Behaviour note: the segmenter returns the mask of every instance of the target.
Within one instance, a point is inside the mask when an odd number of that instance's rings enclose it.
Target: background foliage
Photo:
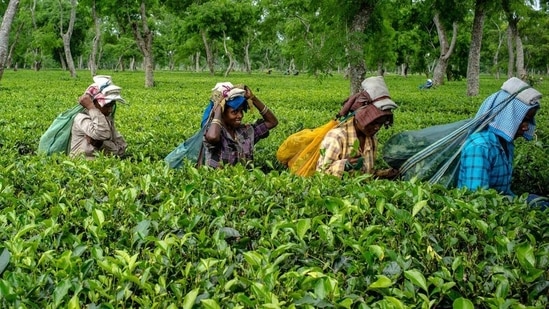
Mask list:
[[[297,307],[382,308],[453,307],[457,308],[523,306],[545,308],[549,303],[549,222],[545,213],[526,208],[522,195],[511,201],[491,191],[468,192],[409,181],[376,181],[367,176],[340,180],[324,174],[305,179],[291,175],[275,161],[275,151],[287,136],[301,129],[321,126],[333,117],[348,94],[348,82],[339,74],[319,80],[300,75],[234,74],[230,81],[247,84],[274,112],[281,122],[268,138],[257,145],[256,168],[249,170],[237,167],[216,171],[187,167],[182,170],[168,170],[162,160],[177,145],[196,132],[212,86],[226,78],[198,73],[156,72],[156,88],[143,89],[140,73],[103,71],[98,73],[111,75],[130,104],[117,106],[117,129],[126,137],[131,155],[128,159],[100,158],[94,161],[71,160],[64,156],[43,157],[34,153],[39,139],[56,115],[73,105],[92,79],[83,72],[74,80],[62,71],[35,71],[6,71],[0,91],[0,235],[4,252],[0,257],[0,302],[3,307],[80,307],[215,308],[288,308]],[[498,89],[503,81],[483,76],[480,97],[466,97],[465,82],[455,81],[435,89],[418,90],[425,77],[387,75],[386,80],[393,99],[398,103],[394,126],[379,133],[380,144],[396,133],[472,117],[485,97]],[[518,142],[514,186],[516,193],[529,191],[547,195],[549,177],[547,153],[548,135],[546,109],[542,108],[538,116],[537,141],[530,143]],[[547,80],[535,86],[547,96]],[[258,117],[257,111],[245,115],[246,123]]]

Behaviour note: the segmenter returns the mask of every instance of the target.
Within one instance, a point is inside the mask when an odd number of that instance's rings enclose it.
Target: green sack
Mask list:
[[[194,163],[201,166],[204,162],[204,158],[202,154],[203,150],[203,137],[205,133],[207,126],[204,126],[196,133],[178,146],[171,152],[166,156],[164,160],[169,166],[171,168],[177,169],[182,167],[184,160],[185,159],[189,160]]]
[[[71,108],[58,115],[51,125],[41,137],[38,148],[38,153],[45,153],[46,155],[50,155],[54,153],[61,153],[68,154],[70,151],[70,143],[72,126],[75,116],[79,113],[85,110],[85,108],[79,104]]]
[[[384,161],[393,168],[398,169],[410,158],[437,141],[447,136],[469,122],[469,119],[441,125],[437,125],[418,130],[410,131],[404,131],[396,134],[389,138],[385,143],[382,151]]]

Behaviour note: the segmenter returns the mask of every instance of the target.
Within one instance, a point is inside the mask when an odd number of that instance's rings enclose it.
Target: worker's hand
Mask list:
[[[103,145],[103,141],[99,140],[96,140],[86,135],[86,138],[87,142],[96,148],[100,149]]]
[[[354,157],[348,158],[345,164],[345,169],[346,171],[355,170],[359,170],[363,167],[364,159],[362,156],[358,156]]]
[[[390,168],[388,169],[386,169],[378,170],[374,172],[374,176],[375,176],[381,179],[389,179],[391,180],[396,178],[399,174],[400,173],[398,169]]]
[[[246,99],[253,99],[255,96],[252,91],[248,86],[244,86],[245,92],[244,96],[245,96]]]
[[[86,94],[83,94],[79,99],[79,104],[81,105],[88,110],[89,110],[96,107],[95,106],[92,99],[90,95]]]

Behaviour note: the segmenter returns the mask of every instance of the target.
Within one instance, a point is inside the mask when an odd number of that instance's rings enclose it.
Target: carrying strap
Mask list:
[[[204,157],[204,144],[202,141],[199,153],[195,167],[197,168],[202,166],[202,162]],[[207,128],[210,125],[214,115],[213,111],[215,107],[215,103],[209,113],[206,123],[203,126]],[[205,135],[207,130],[205,130],[204,132],[203,139]]]

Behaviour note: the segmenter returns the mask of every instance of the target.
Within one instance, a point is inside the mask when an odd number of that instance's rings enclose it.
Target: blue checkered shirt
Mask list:
[[[501,139],[494,133],[487,130],[472,134],[473,135],[469,136],[462,150],[461,154],[458,183],[459,188],[464,187],[473,190],[480,188],[490,189],[494,189],[503,194],[514,196],[510,188],[513,166],[514,148],[514,144]],[[502,144],[505,143],[507,147],[507,154]]]

